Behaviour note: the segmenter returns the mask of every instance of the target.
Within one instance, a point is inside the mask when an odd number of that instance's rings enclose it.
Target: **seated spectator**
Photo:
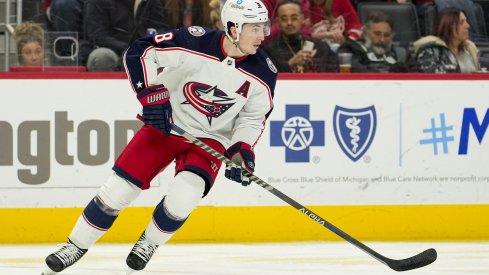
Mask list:
[[[486,41],[488,37],[484,37],[484,36],[479,28],[478,20],[476,14],[476,8],[474,0],[412,0],[408,1],[416,5],[417,9],[418,16],[422,31],[425,35],[429,35],[429,28],[432,26],[424,26],[424,19],[426,16],[426,9],[433,5],[436,9],[438,13],[439,12],[447,8],[454,8],[459,9],[463,11],[471,28],[469,30],[469,36],[471,40],[478,41]]]
[[[328,42],[335,52],[340,44],[344,43],[346,38],[357,39],[361,37],[361,24],[357,13],[350,1],[351,0],[311,0],[310,12],[312,28],[311,37]]]
[[[17,25],[14,33],[17,47],[18,59],[19,65],[24,66],[44,66],[44,30],[37,24],[28,22],[24,22]]]
[[[210,16],[211,28],[212,28],[220,30],[223,30],[224,28],[221,21],[220,14],[220,9],[221,7],[220,0],[210,0],[209,3],[210,11],[209,18]]]
[[[475,12],[475,6],[472,0],[434,0],[438,12],[439,12],[445,9],[450,8],[460,9],[464,13],[470,26],[469,33],[470,39],[475,40],[482,39],[478,25],[478,23]]]
[[[407,70],[406,66],[399,61],[395,50],[392,45],[392,39],[394,35],[392,31],[393,20],[382,12],[376,12],[369,15],[367,20],[363,28],[362,38],[357,40],[348,39],[339,49],[338,52],[348,52],[352,53],[352,72],[406,72]]]
[[[473,42],[469,40],[469,30],[470,26],[468,23],[464,13],[459,9],[448,8],[439,12],[435,20],[432,36],[423,37],[414,43],[415,53],[415,59],[418,71],[425,72],[463,72],[465,73],[479,71],[478,49]]]
[[[267,36],[261,45],[267,45],[271,42],[278,38],[280,34],[280,29],[278,21],[277,13],[278,5],[283,0],[261,0],[264,4],[269,12],[269,16],[271,23],[271,30],[270,35]],[[311,38],[310,8],[310,4],[309,0],[298,0],[303,12],[304,19],[301,28],[301,34],[306,37]]]
[[[91,48],[86,63],[88,71],[117,71],[122,69],[121,56],[131,42],[138,38],[145,36],[148,29],[153,29],[158,32],[162,32],[168,29],[166,12],[162,1],[158,0],[137,1],[131,0],[85,0],[84,15],[86,38]]]
[[[47,28],[49,31],[60,32],[72,32],[81,33],[83,24],[82,21],[82,12],[83,4],[84,0],[44,0],[44,5],[46,10],[47,24]]]
[[[46,9],[46,22],[48,32],[61,33],[61,36],[70,36],[74,39],[64,39],[59,42],[53,50],[60,56],[68,59],[73,56],[76,48],[78,47],[78,41],[81,37],[83,24],[82,19],[82,11],[84,0],[44,0],[44,4]],[[77,45],[73,45],[75,42]]]
[[[282,0],[279,4],[277,12],[280,31],[280,36],[269,44],[265,48],[269,56],[277,67],[279,72],[296,72],[300,73],[307,72],[338,72],[338,60],[336,55],[330,48],[327,43],[315,39],[307,40],[301,33],[301,28],[304,18],[300,2],[293,0]]]

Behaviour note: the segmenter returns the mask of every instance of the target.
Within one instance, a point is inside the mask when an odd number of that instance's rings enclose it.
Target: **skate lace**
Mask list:
[[[81,256],[83,256],[84,252],[71,243],[68,243],[64,245],[63,246],[55,255],[62,261],[65,266],[68,266],[72,264],[78,260]]]
[[[147,262],[149,261],[154,253],[157,249],[159,245],[155,245],[148,242],[144,234],[143,234],[131,251],[131,253],[134,253]]]

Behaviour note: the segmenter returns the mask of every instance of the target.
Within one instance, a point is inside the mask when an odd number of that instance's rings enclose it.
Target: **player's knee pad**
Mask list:
[[[103,185],[97,194],[99,205],[102,211],[106,212],[110,212],[113,214],[118,214],[119,211],[122,210],[128,206],[140,195],[141,189],[129,182],[114,173],[109,178]]]
[[[178,220],[183,220],[187,218],[193,209],[197,206],[203,195],[205,188],[205,180],[193,172],[185,171],[181,171],[174,179],[169,186],[168,193],[164,200],[164,209],[174,218]]]

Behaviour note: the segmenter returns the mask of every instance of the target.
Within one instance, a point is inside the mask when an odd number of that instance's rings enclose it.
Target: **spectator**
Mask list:
[[[406,72],[407,70],[403,62],[399,62],[397,53],[392,45],[392,39],[394,35],[392,28],[393,24],[392,19],[382,12],[375,12],[369,15],[362,32],[362,38],[357,40],[347,39],[344,45],[339,48],[339,52],[348,52],[352,53],[352,72]]]
[[[24,66],[44,66],[44,30],[37,24],[28,22],[24,22],[17,25],[15,29],[15,38],[17,47],[18,59],[19,65]]]
[[[277,12],[278,6],[282,0],[265,0],[263,2],[269,12],[269,18],[273,18],[271,21],[271,32],[269,36],[265,37],[265,41],[261,44],[267,45],[271,42],[277,39],[280,35],[280,29],[278,21]],[[303,13],[304,18],[303,23],[301,27],[301,34],[309,38],[311,37],[311,33],[310,10],[310,4],[309,0],[298,0],[301,6]]]
[[[411,2],[416,5],[421,28],[425,35],[430,35],[429,31],[432,26],[424,26],[424,19],[426,16],[426,9],[434,5],[438,13],[439,12],[447,8],[454,8],[461,9],[464,13],[470,26],[469,33],[470,39],[477,41],[479,40],[484,41],[488,38],[484,37],[481,33],[483,32],[479,28],[478,20],[476,14],[476,7],[473,0],[411,0]]]
[[[67,59],[73,56],[78,46],[78,41],[81,37],[83,24],[82,19],[82,9],[85,0],[44,0],[44,4],[46,9],[47,27],[48,31],[56,33],[62,32],[61,36],[70,36],[74,39],[64,39],[58,42],[56,46],[52,49],[57,52],[57,55]],[[73,45],[75,42],[77,45]]]
[[[280,36],[264,48],[277,67],[279,72],[338,72],[338,61],[337,57],[327,44],[319,40],[307,40],[301,33],[301,27],[303,23],[304,17],[300,2],[293,0],[284,0],[279,3],[277,11],[279,27],[280,27]]]
[[[415,58],[418,66],[417,70],[424,72],[474,72],[479,70],[478,50],[474,43],[469,40],[469,30],[470,26],[462,10],[452,8],[448,8],[438,13],[433,29],[434,35],[430,36],[424,37],[414,43],[415,51]]]
[[[361,24],[357,13],[350,1],[351,0],[311,0],[311,7],[310,9],[312,29],[311,38],[320,39],[329,43],[332,48],[336,51],[340,44],[344,43],[346,36],[352,39],[358,39],[361,35]]]
[[[467,19],[468,24],[469,23],[470,27],[469,31],[469,35],[472,40],[482,39],[478,25],[478,23],[475,12],[475,6],[472,0],[433,0],[436,6],[438,11],[439,12],[447,8],[454,8],[462,10]]]
[[[88,71],[116,71],[122,69],[121,58],[124,51],[134,40],[145,35],[148,29],[153,29],[161,32],[168,29],[167,18],[163,4],[160,0],[135,1],[133,0],[85,0],[84,13],[84,17],[86,37],[91,47],[86,63]]]
[[[209,18],[210,16],[211,27],[219,30],[223,30],[224,28],[221,21],[220,14],[220,6],[221,8],[220,0],[210,0],[209,3],[210,11]]]
[[[49,31],[60,32],[76,32],[81,34],[83,25],[82,20],[82,11],[84,0],[44,0],[44,4],[46,9],[47,23],[47,27]]]

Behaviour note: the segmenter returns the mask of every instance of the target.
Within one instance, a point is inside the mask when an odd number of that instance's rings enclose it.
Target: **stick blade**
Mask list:
[[[430,264],[434,262],[437,258],[437,253],[435,249],[431,248],[429,249],[409,258],[400,260],[392,260],[387,262],[387,265],[394,270],[399,271],[405,271],[420,268]]]

